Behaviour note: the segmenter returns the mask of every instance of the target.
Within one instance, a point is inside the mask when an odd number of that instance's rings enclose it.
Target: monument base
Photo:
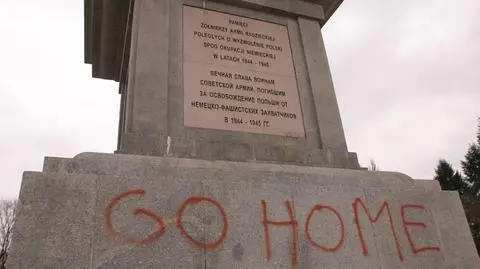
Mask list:
[[[120,149],[115,153],[137,155],[160,156],[165,156],[179,158],[198,159],[214,161],[257,162],[267,163],[297,165],[313,166],[348,169],[362,169],[359,165],[357,154],[353,152],[329,149],[318,149],[311,146],[296,146],[281,144],[277,145],[267,142],[262,143],[257,141],[221,141],[224,139],[211,140],[205,139],[199,140],[192,138],[186,140],[162,137],[136,135],[132,133],[123,134],[122,142]],[[152,148],[159,149],[152,152]]]
[[[459,197],[456,192],[441,191],[435,181],[417,181],[400,173],[241,162],[234,162],[111,154],[83,153],[72,159],[46,157],[43,172],[24,172],[18,211],[7,269],[34,268],[118,269],[127,268],[324,268],[443,268],[480,269],[480,264]]]

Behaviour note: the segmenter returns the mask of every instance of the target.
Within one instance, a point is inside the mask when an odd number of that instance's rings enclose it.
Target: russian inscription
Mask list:
[[[285,26],[192,7],[184,6],[184,105],[184,125],[192,127],[258,133],[297,137],[305,136],[296,80],[287,29]]]

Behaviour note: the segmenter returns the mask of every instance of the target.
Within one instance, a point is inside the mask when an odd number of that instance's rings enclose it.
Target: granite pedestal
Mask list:
[[[478,269],[480,264],[458,194],[454,192],[441,191],[435,181],[417,181],[398,173],[269,164],[263,164],[111,154],[83,153],[72,159],[46,157],[43,172],[25,172],[21,191],[18,216],[13,235],[13,241],[7,269],[32,268],[97,268],[108,269],[131,268],[366,268]]]
[[[85,0],[85,62],[92,65],[92,77],[118,81],[121,97],[117,154],[83,153],[71,159],[46,157],[43,172],[24,172],[16,221],[7,265],[7,269],[82,269],[219,268],[430,269],[479,269],[480,264],[458,194],[442,191],[435,181],[418,181],[399,173],[366,171],[360,167],[355,153],[348,150],[321,30],[343,0]]]

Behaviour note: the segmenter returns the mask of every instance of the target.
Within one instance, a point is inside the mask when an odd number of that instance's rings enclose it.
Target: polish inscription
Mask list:
[[[297,85],[287,30],[286,26],[261,21],[192,7],[184,6],[184,60],[183,64],[184,82],[184,125],[192,127],[298,137],[305,136]]]

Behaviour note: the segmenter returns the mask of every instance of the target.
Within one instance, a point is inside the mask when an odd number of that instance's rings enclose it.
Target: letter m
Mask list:
[[[404,259],[402,251],[395,229],[392,218],[391,210],[387,201],[383,202],[382,206],[374,218],[368,210],[364,202],[358,197],[353,204],[352,203],[355,218],[355,222],[357,230],[364,256],[368,256],[369,252],[368,253],[368,248],[365,241],[362,229],[360,222],[359,213],[359,207],[362,207],[369,220],[372,224],[376,224],[379,220],[383,212],[386,211],[387,213],[391,231],[395,240],[396,246],[398,253],[399,258],[402,262]]]

